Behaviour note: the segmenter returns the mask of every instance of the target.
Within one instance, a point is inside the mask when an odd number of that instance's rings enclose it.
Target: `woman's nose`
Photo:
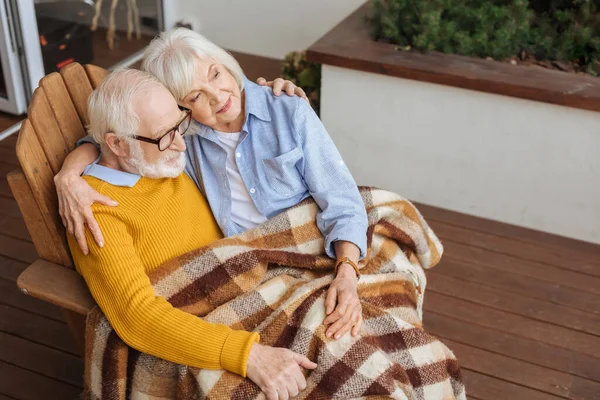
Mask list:
[[[207,88],[205,90],[206,95],[210,98],[209,99],[210,103],[213,104],[218,103],[220,99],[219,96],[219,91],[211,87]]]

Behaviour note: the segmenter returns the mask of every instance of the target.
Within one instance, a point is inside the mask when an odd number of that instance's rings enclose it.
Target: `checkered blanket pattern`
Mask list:
[[[297,398],[310,399],[392,398],[397,399],[466,399],[459,366],[452,352],[438,340],[422,329],[422,302],[426,281],[424,270],[437,264],[442,254],[442,245],[416,208],[409,202],[396,194],[373,188],[360,188],[369,218],[367,257],[360,263],[361,273],[358,290],[363,310],[364,324],[357,338],[347,334],[337,340],[326,338],[322,322],[325,317],[324,301],[327,289],[332,280],[334,262],[323,253],[324,240],[315,223],[318,208],[312,199],[308,199],[254,229],[234,237],[222,239],[204,248],[193,251],[163,265],[150,276],[157,295],[163,296],[174,306],[212,322],[227,324],[233,328],[260,332],[262,344],[288,348],[304,355],[318,364],[317,369],[306,373],[308,386]],[[255,399],[265,397],[252,381],[224,370],[202,370],[165,361],[130,348],[120,340],[101,311],[96,307],[88,316],[86,330],[86,349],[84,398],[109,400],[140,399]]]

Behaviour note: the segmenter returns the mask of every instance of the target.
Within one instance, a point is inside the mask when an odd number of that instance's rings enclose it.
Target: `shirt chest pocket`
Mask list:
[[[306,191],[304,180],[297,167],[303,156],[301,148],[297,147],[292,150],[272,159],[263,159],[262,161],[268,183],[279,195],[288,196],[295,195]]]

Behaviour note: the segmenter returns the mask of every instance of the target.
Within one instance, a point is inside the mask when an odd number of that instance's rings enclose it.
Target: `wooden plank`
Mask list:
[[[600,391],[595,383],[588,380],[582,379],[578,377],[574,377],[571,392],[571,399],[600,400]]]
[[[24,221],[22,218],[11,217],[0,215],[0,232],[2,232],[2,235],[12,237],[29,242],[33,242]]]
[[[75,346],[77,349],[81,357],[85,357],[85,342],[86,320],[87,316],[70,310],[63,309],[64,320],[66,321],[68,327],[72,337],[73,337]]]
[[[573,398],[574,389],[579,393],[584,387],[586,391],[594,390],[600,394],[600,383],[581,378],[577,388],[573,388],[574,380],[570,374],[554,370],[518,360],[474,347],[449,340],[441,339],[456,355],[462,368],[474,371],[488,376],[492,376],[500,379],[561,397]]]
[[[0,131],[2,131],[9,128],[20,121],[26,117],[25,115],[19,115],[17,116],[1,112],[0,113]]]
[[[14,198],[7,181],[6,176],[2,176],[1,178],[0,176],[0,197],[3,197],[7,199],[12,199]]]
[[[43,88],[39,87],[34,92],[29,108],[28,115],[28,119],[37,135],[38,140],[54,175],[60,171],[63,162],[70,150],[71,150],[64,139],[56,117],[51,107],[46,94]]]
[[[88,106],[88,99],[93,90],[89,79],[82,65],[78,63],[71,63],[61,69],[60,73],[63,78],[64,82],[82,123],[86,127],[89,123],[89,119],[87,114]]]
[[[37,254],[34,246],[32,243],[6,236],[2,236],[0,242],[0,255],[20,261],[27,263],[31,263],[38,259],[38,255]]]
[[[30,371],[34,371],[39,374],[67,383],[75,387],[81,388],[83,384],[82,380],[83,376],[83,361],[81,358],[59,351],[4,333],[0,332],[0,360]]]
[[[471,396],[480,399],[516,399],[539,400],[557,400],[562,398],[552,395],[531,389],[478,373],[473,371],[463,370],[463,376],[465,385]]]
[[[62,136],[68,147],[71,150],[75,148],[75,144],[78,139],[85,135],[85,130],[69,94],[62,77],[59,73],[51,73],[43,78],[40,82],[40,87],[44,90],[53,113],[62,133]],[[28,115],[35,111],[30,109]],[[39,132],[40,136],[43,133]]]
[[[0,147],[0,161],[1,159],[3,163],[6,163],[15,166],[19,166],[18,159],[17,161],[15,150],[14,148],[10,148]]]
[[[81,391],[80,389],[71,385],[49,378],[0,361],[0,376],[3,376],[0,380],[0,392],[20,400],[39,400],[51,398],[56,399],[77,399]]]
[[[62,254],[59,247],[57,247],[57,239],[52,236],[57,233],[49,230],[29,185],[24,175],[21,171],[13,171],[8,177],[12,191],[22,211],[23,218],[37,251],[39,256],[50,261],[58,262],[62,262],[67,255]]]
[[[516,239],[520,241],[547,247],[559,248],[571,252],[576,252],[581,255],[585,254],[597,258],[600,251],[600,245],[578,240],[540,231],[474,216],[419,203],[415,203],[419,210],[427,220],[432,222],[436,221],[466,228],[470,230]]]
[[[0,304],[4,304],[9,306],[48,318],[60,322],[65,322],[61,311],[57,306],[33,297],[24,294],[20,291],[15,282],[0,278]]]
[[[490,268],[462,261],[455,261],[447,256],[436,268],[436,273],[458,278],[532,298],[542,300],[553,304],[557,304],[587,312],[600,313],[600,300],[598,296],[568,287],[533,279],[516,274],[507,273]]]
[[[65,231],[58,213],[58,202],[53,180],[53,175],[33,128],[26,119],[22,126],[17,145],[17,155],[22,165],[27,186],[23,180],[21,175],[17,173],[9,175],[8,180],[23,212],[27,226],[37,247],[45,259],[67,266],[72,267],[72,262],[70,258],[66,241]],[[40,234],[33,234],[39,230]]]
[[[93,89],[95,89],[99,86],[109,73],[109,71],[105,69],[91,64],[86,64],[84,68],[89,79],[91,83]]]
[[[427,307],[424,316],[424,327],[430,333],[438,337],[448,339],[509,357],[557,370],[594,381],[600,382],[600,371],[597,358],[570,350],[553,346],[539,341],[525,338],[476,324],[472,324],[438,313]]]
[[[444,241],[449,241],[461,243],[471,246],[477,247],[520,258],[524,260],[533,261],[546,264],[565,269],[600,277],[600,261],[583,259],[575,253],[567,254],[559,249],[543,248],[516,240],[482,233],[460,227],[443,224],[432,224],[434,230],[439,237]]]
[[[43,345],[77,356],[78,352],[66,324],[62,323],[5,305],[0,304],[0,331]]]
[[[537,262],[524,260],[504,254],[499,253],[482,248],[471,246],[449,240],[444,240],[444,257],[468,262],[482,266],[493,268],[503,271],[521,275],[556,284],[567,286],[595,294],[600,295],[600,278]]]
[[[598,362],[600,363],[600,337],[595,336],[575,331],[562,327],[534,320],[528,318],[494,309],[452,297],[433,292],[429,292],[426,297],[427,308],[463,321],[469,324],[476,324],[500,330],[509,333],[586,354],[599,358]]]
[[[14,134],[0,141],[0,147],[7,149],[15,149],[15,147],[17,140],[18,134]]]
[[[21,217],[21,213],[17,204],[14,198],[8,198],[0,197],[0,215],[19,218]]]
[[[15,169],[15,165],[11,163],[6,162],[5,160],[0,158],[0,177],[1,181],[6,179],[6,175],[11,171]]]
[[[492,288],[479,284],[438,274],[433,270],[429,275],[427,290],[433,292],[465,300],[496,309],[512,313],[540,321],[546,322],[593,335],[600,336],[600,315],[572,309],[542,301]]]
[[[30,264],[8,258],[4,256],[0,255],[0,277],[12,281],[16,283],[18,277]]]
[[[59,265],[53,264],[43,260],[38,260],[27,268],[19,277],[17,283],[20,289],[25,289],[30,295],[51,303],[65,309],[73,311],[82,315],[86,315],[95,306],[95,302],[92,297],[83,278],[74,270],[65,268]]]

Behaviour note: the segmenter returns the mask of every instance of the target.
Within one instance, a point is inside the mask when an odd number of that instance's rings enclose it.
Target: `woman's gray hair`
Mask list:
[[[138,95],[152,85],[162,85],[155,76],[147,72],[130,69],[116,70],[108,75],[101,84],[90,96],[88,102],[88,113],[89,119],[88,132],[99,145],[105,145],[104,135],[109,132],[114,132],[119,138],[128,139],[137,134],[139,126],[139,119],[134,109],[135,100]]]
[[[170,91],[177,100],[181,101],[193,90],[196,71],[196,58],[207,61],[212,60],[222,64],[232,75],[237,82],[241,91],[244,87],[244,74],[239,64],[231,54],[196,32],[185,28],[177,28],[164,32],[153,40],[144,52],[144,57],[141,68],[155,75]]]

